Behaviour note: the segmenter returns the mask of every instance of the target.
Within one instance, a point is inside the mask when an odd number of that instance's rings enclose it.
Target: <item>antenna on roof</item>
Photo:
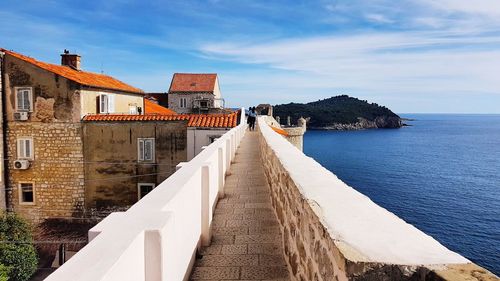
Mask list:
[[[103,66],[103,62],[101,62],[101,74],[104,74]]]

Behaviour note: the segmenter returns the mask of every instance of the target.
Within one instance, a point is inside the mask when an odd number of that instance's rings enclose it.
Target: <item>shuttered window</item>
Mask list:
[[[33,139],[31,138],[18,138],[17,141],[17,155],[19,159],[33,159]]]
[[[114,95],[102,94],[99,97],[99,104],[100,104],[99,108],[100,113],[114,113],[115,111],[115,97]]]
[[[154,139],[152,138],[139,138],[138,141],[138,160],[141,161],[146,161],[151,162],[149,161],[154,161],[155,156],[154,155]]]
[[[180,98],[180,107],[182,108],[186,108],[187,106],[187,99],[185,98]]]
[[[16,110],[19,111],[26,111],[31,112],[32,110],[32,89],[30,88],[16,88]]]

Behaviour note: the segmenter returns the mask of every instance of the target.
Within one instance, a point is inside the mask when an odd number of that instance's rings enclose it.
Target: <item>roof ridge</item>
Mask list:
[[[1,51],[26,62],[34,66],[59,75],[82,85],[99,88],[144,94],[142,90],[129,85],[122,81],[106,74],[82,70],[77,70],[67,66],[50,63],[38,60],[35,58],[13,51],[0,48]],[[98,79],[101,78],[106,78],[111,81],[103,81]],[[88,77],[81,77],[86,76]]]

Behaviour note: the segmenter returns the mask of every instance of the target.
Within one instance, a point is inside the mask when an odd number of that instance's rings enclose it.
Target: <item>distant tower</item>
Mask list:
[[[289,116],[287,116],[287,126],[290,127],[291,125],[291,117]]]
[[[306,120],[302,117],[301,117],[297,120],[297,124],[299,128],[300,127],[304,128],[304,132],[306,128]]]
[[[280,122],[280,117],[279,116],[275,116],[277,117],[275,118],[278,124],[282,124]]]
[[[282,127],[282,129],[283,129],[287,132],[288,136],[286,136],[286,139],[301,151],[303,151],[303,135],[305,134],[307,125],[306,127],[307,120],[302,117],[297,120],[297,126],[291,127],[292,126]],[[290,117],[287,118],[287,122],[290,123]]]

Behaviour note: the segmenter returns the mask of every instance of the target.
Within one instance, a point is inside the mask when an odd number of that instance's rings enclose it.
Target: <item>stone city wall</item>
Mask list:
[[[269,185],[271,189],[272,203],[280,223],[284,242],[284,254],[292,276],[292,280],[316,280],[320,281],[343,280],[498,280],[494,275],[445,248],[441,249],[439,243],[416,229],[405,225],[398,227],[407,228],[419,238],[421,234],[423,239],[431,239],[430,244],[426,242],[415,246],[419,248],[424,248],[424,253],[390,253],[394,249],[388,246],[386,257],[383,252],[384,248],[383,241],[371,248],[381,249],[382,253],[378,258],[371,254],[373,249],[367,247],[366,252],[348,243],[354,237],[342,237],[340,228],[345,227],[345,221],[363,221],[354,210],[344,212],[343,216],[353,215],[351,219],[340,221],[337,229],[328,222],[333,215],[324,207],[324,203],[311,196],[304,195],[304,182],[298,184],[289,171],[295,167],[300,167],[307,174],[314,174],[310,170],[305,155],[294,149],[282,138],[274,138],[271,146],[264,135],[277,134],[267,128],[262,128],[266,123],[262,120],[259,124],[261,130],[260,143],[262,160]],[[394,244],[410,242],[420,243],[419,239],[402,237],[401,239],[388,237],[388,241],[394,240]],[[288,161],[283,161],[282,156],[278,156],[275,150],[278,143],[285,148],[282,152],[286,153]],[[359,233],[361,237],[366,235],[365,242],[375,244],[379,242],[367,233]],[[422,266],[418,258],[428,259],[429,263],[443,265]],[[384,262],[394,257],[401,258],[402,262],[398,263]],[[310,179],[313,186],[323,179]],[[440,261],[452,261],[457,264],[444,264]],[[328,194],[320,195],[328,202]],[[361,206],[365,202],[350,202]],[[396,226],[393,235],[399,234]],[[337,199],[333,199],[329,204],[335,204]],[[425,253],[425,247],[431,248]],[[346,227],[355,228],[354,224]],[[385,212],[376,215],[384,216]],[[388,235],[392,234],[389,227]],[[372,229],[376,232],[381,230]]]

